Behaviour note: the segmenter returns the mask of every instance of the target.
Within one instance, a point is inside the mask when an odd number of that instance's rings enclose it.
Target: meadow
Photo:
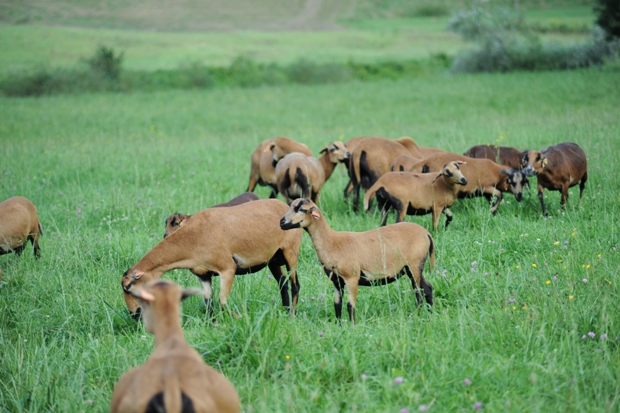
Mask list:
[[[0,412],[107,412],[113,386],[124,371],[145,361],[153,347],[153,338],[127,313],[120,288],[120,276],[162,238],[165,217],[176,211],[190,213],[227,200],[246,190],[252,150],[264,139],[282,135],[307,143],[315,154],[331,141],[366,135],[411,136],[420,144],[460,152],[477,143],[495,143],[522,148],[542,148],[565,140],[579,143],[588,155],[590,173],[583,200],[573,187],[566,210],[559,208],[559,192],[544,192],[551,217],[543,218],[534,187],[519,204],[508,194],[494,217],[484,198],[464,200],[453,207],[454,219],[448,230],[431,231],[437,244],[437,266],[426,276],[435,288],[436,303],[432,311],[418,309],[407,278],[385,287],[362,288],[357,299],[357,325],[335,320],[331,283],[324,277],[309,238],[304,234],[298,268],[301,286],[298,314],[292,318],[282,309],[276,285],[268,271],[237,277],[228,304],[243,317],[236,319],[218,311],[215,325],[206,318],[203,300],[194,296],[183,304],[183,328],[188,342],[202,354],[206,362],[222,371],[238,389],[245,412],[338,412],[471,411],[478,402],[487,411],[574,411],[607,412],[620,410],[620,357],[619,252],[620,180],[615,172],[620,143],[620,79],[616,70],[606,68],[557,73],[454,76],[440,74],[423,78],[320,86],[297,86],[121,94],[86,94],[28,99],[0,97],[0,199],[23,194],[37,205],[44,230],[41,260],[35,260],[29,247],[21,257],[1,256],[0,311]],[[337,170],[327,183],[319,204],[332,228],[361,231],[378,227],[379,213],[353,213],[341,194],[347,179]],[[164,276],[186,286],[199,287],[198,279],[186,270],[174,270]],[[431,230],[430,216],[407,218]],[[258,188],[260,197],[269,196],[266,188]]]

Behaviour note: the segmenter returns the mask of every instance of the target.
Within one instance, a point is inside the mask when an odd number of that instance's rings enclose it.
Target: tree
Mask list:
[[[605,31],[606,39],[609,41],[616,39],[620,39],[620,0],[597,0],[595,5],[594,10],[597,15],[596,23]]]

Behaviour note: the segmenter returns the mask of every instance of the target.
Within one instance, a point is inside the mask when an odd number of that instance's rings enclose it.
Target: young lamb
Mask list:
[[[568,189],[579,183],[580,189],[580,198],[582,197],[586,182],[588,178],[586,153],[577,144],[567,142],[551,146],[545,150],[539,151],[527,151],[522,160],[523,168],[523,172],[528,175],[536,175],[538,183],[537,188],[542,210],[544,216],[548,216],[548,212],[544,200],[543,192],[545,188],[551,190],[561,191],[561,204],[564,209],[568,196]]]
[[[512,170],[521,170],[522,166],[521,161],[526,152],[510,147],[501,146],[486,144],[488,145],[476,145],[467,150],[463,155],[472,158],[484,158],[492,160],[499,164],[508,166]]]
[[[461,172],[459,165],[464,163],[460,161],[446,163],[440,173],[424,173],[390,172],[380,177],[377,181],[366,193],[364,199],[364,210],[370,210],[372,200],[376,196],[379,204],[378,208],[382,211],[382,226],[386,225],[388,212],[392,209],[397,211],[396,223],[404,221],[406,215],[423,215],[432,213],[432,221],[434,229],[437,229],[441,212],[446,215],[446,228],[452,220],[452,214],[449,208],[453,205],[458,197],[459,186],[467,185],[468,181]]]
[[[185,221],[192,216],[187,214],[182,214],[177,212],[167,217],[165,221],[165,227],[164,238],[184,225]],[[242,204],[248,202],[259,200],[258,196],[252,192],[244,192],[244,193],[230,200],[230,201],[212,206],[211,208],[216,208],[234,206]]]
[[[139,289],[132,289],[131,294],[141,302],[146,330],[155,336],[155,348],[145,363],[126,372],[115,385],[110,408],[111,413],[153,412],[240,413],[240,400],[235,388],[220,372],[205,364],[199,353],[186,342],[181,328],[179,307],[182,300],[192,295],[202,293],[198,290],[183,290],[177,285],[169,281],[161,280],[152,280]]]
[[[423,276],[424,266],[429,254],[431,258],[431,268],[434,264],[435,257],[433,240],[429,232],[417,224],[406,222],[390,225],[366,232],[336,232],[329,227],[318,207],[308,199],[296,199],[291,205],[286,213],[280,221],[280,227],[284,230],[292,230],[303,227],[308,233],[313,243],[319,260],[326,274],[335,286],[334,306],[337,318],[341,318],[343,289],[346,284],[348,295],[347,307],[351,323],[355,321],[355,309],[358,286],[381,285],[391,283],[399,276],[406,273],[411,280],[419,305],[423,300],[420,288],[424,293],[424,298],[429,305],[433,304],[431,284],[426,281]]]
[[[285,137],[277,137],[276,139],[262,141],[252,154],[251,158],[252,162],[249,183],[246,191],[253,192],[257,184],[270,187],[272,191],[269,197],[274,198],[277,196],[277,184],[275,172],[275,167],[279,158],[284,156],[289,153],[296,152],[301,152],[308,156],[312,156],[311,152],[307,146]]]
[[[35,257],[40,258],[40,248],[38,242],[40,236],[43,232],[42,226],[38,218],[37,210],[33,203],[26,198],[20,196],[16,196],[6,200],[0,204],[0,255],[6,254],[14,252],[18,255],[22,253],[28,240],[33,244]]]
[[[395,158],[402,155],[412,156],[416,158],[424,158],[419,148],[413,139],[406,137],[395,140],[379,137],[369,137],[360,141],[351,155],[349,170],[349,174],[353,187],[353,208],[356,212],[358,208],[360,187],[366,191],[373,185],[380,176],[390,171],[391,165]]]
[[[465,162],[461,168],[463,175],[467,178],[468,184],[459,189],[459,198],[484,195],[489,201],[493,196],[498,197],[492,206],[491,213],[496,213],[503,196],[503,192],[509,192],[515,195],[515,199],[520,203],[523,193],[523,187],[528,184],[527,177],[520,171],[511,170],[488,159],[477,159],[464,156],[456,153],[445,152],[433,155],[420,162],[412,168],[412,172],[439,172],[446,163],[452,161],[460,161]]]
[[[300,153],[292,153],[287,155],[279,161],[276,167],[276,174],[279,190],[289,205],[295,199],[300,197],[311,198],[315,203],[317,202],[322,188],[325,183],[331,176],[336,166],[340,162],[346,162],[351,155],[343,143],[339,141],[336,141],[320,151],[322,155],[318,158],[310,157]]]
[[[181,227],[156,245],[136,264],[124,273],[121,282],[127,306],[132,316],[139,319],[139,305],[131,295],[132,291],[151,279],[158,279],[167,271],[178,268],[187,268],[200,279],[204,290],[205,301],[209,314],[212,315],[212,276],[220,276],[220,286],[219,299],[221,306],[225,309],[235,275],[254,273],[268,266],[279,286],[283,304],[294,315],[299,293],[299,286],[296,270],[302,231],[287,232],[281,230],[277,223],[288,208],[281,200],[265,199],[226,208],[210,208],[196,213]],[[291,286],[292,306],[289,297],[286,274],[282,270],[281,266],[286,266]]]

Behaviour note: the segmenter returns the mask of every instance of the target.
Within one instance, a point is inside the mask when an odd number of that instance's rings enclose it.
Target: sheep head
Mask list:
[[[331,144],[320,151],[321,155],[327,153],[330,162],[334,164],[341,162],[347,162],[350,157],[350,153],[347,149],[343,142],[339,141],[336,141]]]
[[[526,176],[522,171],[512,170],[507,170],[505,169],[500,171],[500,174],[506,175],[505,183],[507,191],[513,194],[519,203],[522,199],[524,187],[529,187],[529,182]]]
[[[165,226],[164,239],[169,235],[177,230],[184,225],[186,221],[191,215],[182,214],[177,212],[173,214],[166,218],[165,222]]]
[[[297,228],[306,228],[311,224],[313,220],[317,220],[321,218],[321,214],[317,206],[310,200],[303,198],[299,198],[292,202],[288,210],[280,222],[281,229],[286,230]]]
[[[459,165],[464,164],[467,162],[459,161],[453,161],[445,164],[439,174],[435,179],[436,180],[442,176],[443,176],[445,180],[453,185],[467,185],[468,181],[462,173]]]
[[[542,151],[527,151],[522,159],[522,171],[525,175],[529,176],[533,176],[539,173],[547,166],[548,160],[544,155]]]

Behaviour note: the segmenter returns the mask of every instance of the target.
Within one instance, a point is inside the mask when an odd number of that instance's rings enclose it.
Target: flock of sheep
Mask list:
[[[433,305],[433,289],[422,273],[429,257],[431,268],[435,260],[435,245],[432,235],[422,226],[404,221],[406,215],[432,214],[433,228],[438,228],[440,213],[446,214],[446,227],[453,218],[450,208],[460,197],[484,196],[493,201],[491,212],[496,213],[504,192],[510,192],[520,201],[529,176],[535,176],[543,214],[547,215],[543,189],[562,191],[561,204],[565,206],[569,187],[579,184],[581,197],[587,178],[586,153],[575,143],[561,143],[541,151],[520,151],[513,148],[482,145],[473,147],[462,155],[428,147],[420,147],[409,137],[392,140],[380,137],[357,137],[345,143],[337,141],[322,149],[320,158],[314,158],[307,146],[284,137],[261,142],[253,153],[248,191],[228,202],[188,215],[176,213],[167,217],[164,239],[123,274],[121,283],[127,307],[134,318],[143,318],[147,331],[155,335],[155,350],[144,364],[125,373],[115,387],[111,404],[111,412],[240,412],[239,398],[232,384],[220,373],[205,364],[199,354],[185,342],[179,318],[179,302],[190,295],[203,295],[208,313],[212,317],[212,277],[220,276],[219,304],[225,311],[235,275],[253,273],[267,267],[276,279],[284,307],[294,314],[299,297],[297,266],[303,228],[308,232],[324,271],[335,286],[334,304],[337,319],[341,317],[343,294],[346,286],[348,319],[354,323],[358,286],[386,285],[405,273],[410,279],[419,304]],[[317,205],[322,187],[339,162],[348,168],[350,180],[344,191],[345,199],[353,192],[353,209],[358,210],[360,188],[364,189],[364,209],[369,211],[375,198],[382,214],[381,227],[365,232],[339,232],[331,229]],[[14,197],[0,203],[0,254],[21,253],[30,239],[36,256],[40,255],[38,240],[42,230],[35,206],[26,198]],[[186,267],[201,280],[202,290],[183,289],[174,283],[159,279],[166,271]],[[274,199],[259,200],[253,192],[257,184],[271,187],[271,199],[281,193],[287,203]],[[386,225],[388,213],[396,210],[396,224]]]

